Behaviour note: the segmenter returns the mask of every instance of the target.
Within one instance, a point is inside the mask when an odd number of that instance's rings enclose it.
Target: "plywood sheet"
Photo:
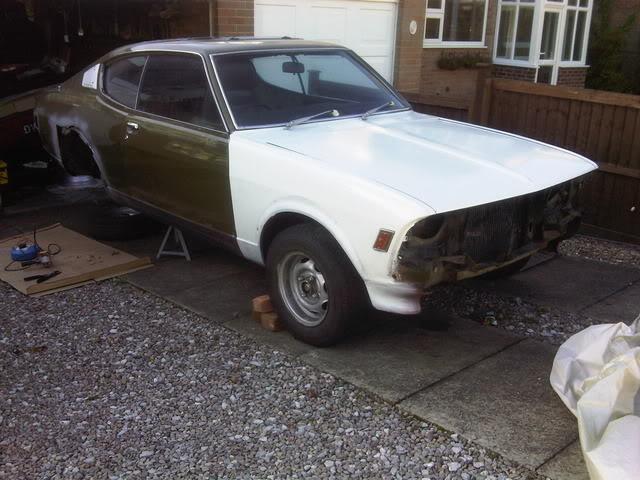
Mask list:
[[[25,270],[17,271],[8,271],[5,267],[0,272],[0,279],[8,283],[22,293],[30,295],[36,294],[40,295],[75,287],[80,286],[94,280],[109,278],[153,265],[148,257],[139,258],[117,249],[98,242],[60,225],[56,224],[37,231],[37,241],[41,248],[46,249],[48,244],[57,244],[62,248],[61,252],[53,257],[53,266],[49,268],[38,265],[32,266]],[[10,249],[23,238],[33,240],[29,234],[23,234],[0,241],[0,259],[5,259],[7,264],[10,260]],[[29,276],[48,273],[54,270],[58,270],[62,273],[40,284],[33,281],[25,282],[24,278]],[[8,269],[20,267],[20,263],[14,263]]]

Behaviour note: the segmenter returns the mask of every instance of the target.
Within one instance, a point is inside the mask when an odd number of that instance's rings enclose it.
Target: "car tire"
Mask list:
[[[155,221],[133,209],[127,207],[114,205],[101,205],[96,207],[92,210],[88,225],[88,232],[91,237],[98,240],[113,241],[118,241],[131,240],[144,237],[158,230],[158,225]]]
[[[271,300],[277,313],[289,331],[295,338],[312,345],[322,347],[333,345],[343,339],[350,332],[350,327],[364,310],[366,294],[363,282],[348,258],[334,238],[321,226],[313,224],[299,224],[288,228],[277,235],[269,246],[266,263],[268,282]]]
[[[505,266],[489,272],[483,275],[484,278],[491,279],[498,279],[508,277],[517,273],[523,269],[526,266],[530,259],[530,257],[526,257],[510,264]]]

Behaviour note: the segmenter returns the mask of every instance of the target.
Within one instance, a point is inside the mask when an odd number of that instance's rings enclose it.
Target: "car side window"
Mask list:
[[[153,55],[149,57],[140,89],[137,108],[142,111],[191,124],[220,130],[224,130],[223,123],[206,75],[202,59],[194,55],[166,54],[168,55]]]
[[[134,56],[120,59],[110,63],[105,66],[104,81],[103,91],[111,98],[120,103],[131,108],[135,108],[139,84],[147,56]]]

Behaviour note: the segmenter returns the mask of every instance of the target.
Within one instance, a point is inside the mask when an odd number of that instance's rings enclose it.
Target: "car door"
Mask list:
[[[235,235],[230,190],[228,136],[207,75],[203,58],[197,54],[169,53],[155,53],[148,56],[138,95],[136,111],[127,117],[127,137],[125,142],[126,172],[129,195],[170,214],[223,234]]]
[[[107,62],[103,67],[100,86],[101,94],[98,101],[91,105],[91,108],[84,108],[83,115],[86,119],[91,135],[93,145],[99,152],[103,167],[109,187],[120,192],[126,192],[125,157],[123,147],[126,135],[126,120],[128,115],[134,111],[140,82],[147,57],[146,55],[126,55]]]

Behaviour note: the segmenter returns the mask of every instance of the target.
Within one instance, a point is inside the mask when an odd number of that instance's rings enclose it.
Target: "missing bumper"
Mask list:
[[[427,286],[477,276],[515,262],[549,246],[554,247],[559,241],[572,235],[577,231],[581,216],[577,204],[580,181],[574,180],[542,191],[501,201],[428,217],[418,222],[409,230],[399,250],[393,275],[397,281],[423,282]]]

